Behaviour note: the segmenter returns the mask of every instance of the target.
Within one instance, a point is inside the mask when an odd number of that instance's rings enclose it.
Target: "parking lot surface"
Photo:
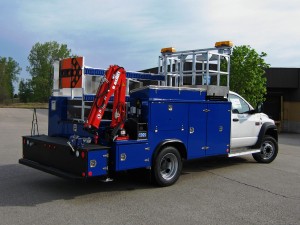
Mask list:
[[[98,181],[87,183],[79,183],[65,180],[31,168],[18,164],[18,159],[22,157],[21,144],[21,136],[30,134],[32,119],[32,110],[24,109],[6,109],[0,108],[0,224],[115,224],[143,224],[147,225],[156,224],[240,224],[300,224],[300,134],[279,134],[279,153],[277,159],[270,164],[258,164],[250,156],[231,158],[223,158],[217,157],[185,162],[182,175],[176,184],[170,187],[158,188],[150,184],[146,171],[120,174],[115,181],[106,183]],[[47,134],[47,110],[37,110],[39,134]]]

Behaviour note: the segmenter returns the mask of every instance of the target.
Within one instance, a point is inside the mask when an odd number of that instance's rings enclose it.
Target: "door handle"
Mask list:
[[[234,122],[238,122],[240,120],[238,118],[234,118],[233,120]]]

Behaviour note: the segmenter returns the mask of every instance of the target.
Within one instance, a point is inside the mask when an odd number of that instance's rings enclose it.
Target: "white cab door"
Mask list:
[[[251,112],[253,109],[251,105],[247,102],[240,96],[236,94],[229,94],[229,99],[232,103],[231,126],[231,145],[230,143],[231,148],[236,148],[252,146],[256,143],[258,136],[260,130],[262,125],[260,114]]]

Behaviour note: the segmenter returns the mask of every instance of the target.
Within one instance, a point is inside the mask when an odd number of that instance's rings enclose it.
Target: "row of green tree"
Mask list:
[[[28,57],[29,65],[26,69],[31,76],[31,79],[21,79],[19,83],[19,91],[18,95],[21,102],[47,102],[52,90],[53,79],[53,69],[52,65],[55,60],[66,58],[71,56],[71,51],[66,44],[60,44],[54,41],[51,42],[37,43],[32,47]],[[265,71],[269,66],[265,61],[266,53],[262,52],[261,54],[257,53],[254,49],[249,46],[244,45],[240,46],[234,46],[231,58],[230,75],[230,86],[231,90],[237,92],[243,96],[253,105],[263,101],[266,93],[266,79],[264,75]],[[0,93],[0,103],[4,103],[10,101],[14,95],[14,82],[18,82],[19,76],[21,69],[18,63],[12,58],[0,57],[0,82],[1,86]]]
[[[19,84],[19,97],[21,102],[47,102],[51,93],[53,85],[53,61],[61,59],[66,58],[71,56],[71,51],[66,44],[60,44],[54,41],[41,44],[42,43],[36,43],[32,48],[28,56],[29,66],[26,68],[30,75],[31,75],[31,79],[25,80],[21,80]]]
[[[1,86],[0,91],[0,103],[6,103],[14,97],[14,87],[13,83],[18,81],[18,76],[21,70],[21,68],[19,65],[13,58],[9,57],[8,58],[4,57],[0,57],[0,82]]]

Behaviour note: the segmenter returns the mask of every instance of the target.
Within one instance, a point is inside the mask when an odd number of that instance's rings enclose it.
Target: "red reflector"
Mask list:
[[[23,144],[26,144],[26,139],[24,137],[23,142]]]
[[[82,150],[81,155],[82,159],[86,158],[85,157],[85,154]]]
[[[84,172],[82,172],[82,177],[85,177],[86,175],[86,173]]]
[[[89,175],[91,178],[92,174],[92,171],[89,171],[88,173],[88,177]]]
[[[229,149],[226,149],[227,154],[229,151]]]
[[[129,136],[118,136],[116,139],[116,140],[121,141],[125,140],[129,140]]]

